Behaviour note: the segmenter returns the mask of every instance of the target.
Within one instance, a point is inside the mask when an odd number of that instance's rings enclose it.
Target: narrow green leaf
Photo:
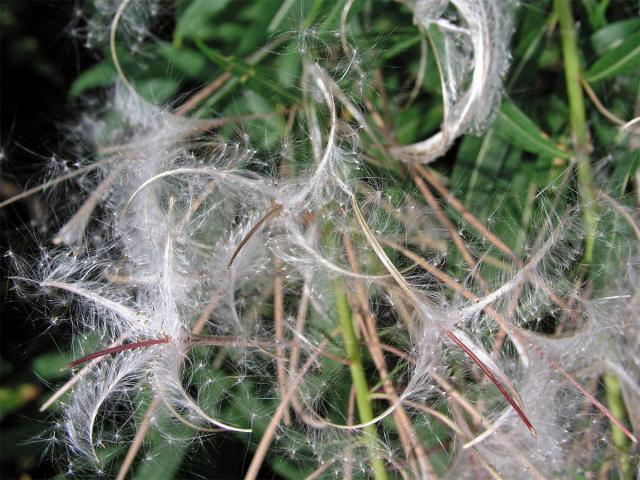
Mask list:
[[[239,79],[240,83],[245,84],[266,98],[277,96],[285,103],[296,104],[299,102],[299,97],[288,91],[275,81],[271,80],[270,76],[259,67],[255,65],[251,65],[238,58],[231,56],[228,57],[222,54],[217,50],[209,47],[197,39],[196,44],[200,51],[210,60]]]
[[[69,95],[72,97],[76,97],[93,88],[102,87],[110,85],[114,82],[116,76],[116,72],[111,61],[109,59],[108,61],[104,61],[82,72],[74,81],[69,90]]]
[[[250,25],[247,26],[234,52],[237,56],[246,56],[264,44],[264,40],[267,34],[268,25],[278,9],[279,2],[257,2],[248,10],[255,9],[255,15]]]
[[[310,472],[306,472],[306,473],[301,470],[300,466],[296,465],[295,461],[287,461],[283,456],[279,456],[273,459],[272,459],[270,464],[272,468],[277,474],[286,479],[297,480],[301,478],[307,478]]]
[[[211,30],[212,24],[217,14],[226,8],[231,0],[194,0],[179,18],[175,28],[173,44],[177,47],[181,46],[184,38],[197,39],[205,39]]]
[[[487,205],[490,199],[496,193],[490,180],[499,177],[507,154],[509,150],[509,144],[497,136],[492,128],[486,133],[481,142],[476,137],[468,136],[463,140],[457,155],[456,163],[452,172],[452,185],[466,192],[464,199],[466,205],[473,206]]]
[[[571,153],[560,149],[547,137],[543,133],[534,122],[511,102],[505,100],[494,124],[494,128],[497,133],[512,144],[527,151],[534,153],[548,155],[563,158],[571,158]]]
[[[620,45],[624,41],[626,37],[640,30],[640,18],[632,18],[612,23],[600,29],[591,35],[591,44],[598,55],[601,55],[607,51],[612,49]]]
[[[198,51],[184,47],[178,49],[166,42],[163,42],[158,45],[160,55],[173,67],[180,71],[183,74],[191,78],[201,78],[207,67],[207,60]]]
[[[620,74],[635,70],[635,74],[640,74],[640,32],[630,35],[617,47],[609,51],[599,58],[587,71],[585,77],[587,81],[593,82],[607,79]]]
[[[380,55],[381,60],[385,61],[393,58],[408,49],[420,43],[420,36],[417,32],[416,34],[409,37],[405,39],[393,44],[389,49],[383,51]]]
[[[170,480],[175,478],[175,474],[181,465],[186,449],[186,443],[182,442],[175,442],[171,444],[164,443],[164,445],[160,444],[155,448],[153,448],[148,456],[150,459],[140,464],[135,473],[134,480],[160,480],[165,479]]]
[[[136,91],[144,98],[148,101],[154,104],[161,104],[170,100],[176,92],[179,86],[179,82],[177,80],[169,78],[149,78],[151,79],[141,80],[134,83]]]
[[[55,352],[53,353],[49,353],[38,356],[33,362],[33,369],[37,375],[46,380],[51,380],[68,375],[68,371],[60,370],[67,366],[71,359],[65,354]]]
[[[284,0],[278,11],[276,12],[268,26],[267,31],[270,33],[274,32],[277,29],[289,10],[294,4],[294,0]]]

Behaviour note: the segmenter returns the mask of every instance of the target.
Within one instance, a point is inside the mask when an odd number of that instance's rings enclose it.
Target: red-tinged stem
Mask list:
[[[243,238],[238,245],[233,253],[229,262],[228,263],[227,268],[231,267],[235,259],[242,249],[248,242],[257,232],[264,223],[272,217],[280,213],[283,209],[282,205],[275,203],[269,211],[261,218],[255,224]]]
[[[589,392],[568,373],[564,371],[564,369],[554,362],[549,363],[558,371],[584,396],[604,415],[613,423],[634,443],[639,443],[636,438],[619,419],[614,416],[612,412]]]
[[[190,338],[183,338],[179,340],[191,347],[206,346],[223,346],[227,347],[250,346],[261,348],[274,348],[278,345],[274,342],[260,341],[240,341],[233,337],[210,337],[194,335]],[[71,362],[67,367],[70,368],[80,365],[96,358],[115,353],[141,348],[145,348],[155,345],[166,344],[170,342],[170,338],[166,337],[161,339],[153,339],[121,345],[104,349],[90,354]],[[350,366],[349,359],[342,358],[329,352],[322,350],[317,347],[309,347],[318,352],[319,356],[327,358],[343,365]],[[289,341],[281,344],[284,347],[288,348],[291,344]]]
[[[107,348],[87,355],[81,358],[75,360],[68,364],[68,368],[72,368],[99,357],[130,350],[149,347],[154,345],[165,344],[169,343],[169,338],[167,337],[160,339],[155,339],[145,340],[137,342],[119,345],[114,347]]]
[[[454,333],[449,330],[445,330],[444,332],[472,361],[478,365],[478,366],[496,386],[520,418],[525,425],[532,433],[536,433],[533,426],[522,409],[509,393],[499,380],[495,377],[488,367],[459,339],[455,335]]]

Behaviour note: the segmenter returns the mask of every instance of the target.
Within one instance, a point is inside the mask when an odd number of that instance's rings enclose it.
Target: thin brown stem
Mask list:
[[[303,286],[296,319],[295,331],[301,334],[304,328],[306,321],[307,314],[310,301],[310,296],[309,289],[306,283]],[[294,336],[294,339],[290,354],[289,361],[290,381],[292,380],[296,373],[300,351],[300,342],[297,336]]]
[[[257,447],[249,467],[245,476],[245,480],[256,480],[260,469],[277,429],[292,398],[296,393],[298,385],[306,373],[311,367],[316,360],[318,356],[311,355],[307,360],[298,373],[295,379],[290,383],[289,388],[285,395],[281,399],[280,404],[272,417]],[[320,350],[329,342],[325,340],[317,346]]]
[[[520,261],[517,256],[499,237],[492,232],[474,215],[441,183],[435,175],[422,165],[416,164],[414,168],[430,185],[434,187],[445,200],[449,204],[475,229],[485,238],[514,261]]]
[[[389,99],[385,86],[381,68],[376,68],[374,72],[374,84],[376,91],[380,94],[382,101],[384,123],[383,130],[388,141],[394,142],[394,135],[395,129],[393,119],[393,115],[391,111]]]
[[[124,480],[138,452],[141,447],[148,432],[151,426],[151,420],[160,404],[161,400],[160,396],[155,396],[152,401],[147,410],[140,425],[137,430],[134,440],[130,445],[126,455],[119,469],[116,480]]]
[[[460,252],[463,258],[471,270],[472,275],[484,291],[488,291],[489,289],[487,284],[480,274],[476,260],[472,256],[456,228],[446,215],[435,197],[421,177],[417,174],[414,168],[413,178],[418,188],[427,202],[434,211],[436,217],[449,233],[450,237]]]
[[[365,322],[363,332],[367,345],[383,383],[384,392],[389,396],[391,405],[399,404],[399,398],[390,379],[377,331],[374,318],[370,310],[364,285],[360,279],[356,279],[355,284],[360,312]],[[417,436],[404,409],[400,407],[394,411],[394,416],[400,437],[404,447],[408,462],[413,462],[412,453],[414,453],[420,464],[422,475],[426,475],[432,478],[437,478],[424,450],[417,440]],[[358,272],[358,264],[350,237],[343,234],[343,242],[351,271]]]
[[[206,325],[206,322],[210,319],[222,296],[223,291],[221,289],[213,293],[211,300],[195,321],[191,329],[192,334],[196,335],[200,334]]]
[[[31,188],[10,197],[0,203],[0,209],[5,207],[15,202],[23,199],[61,183],[72,179],[80,175],[87,173],[96,169],[113,158],[107,157],[91,164],[76,169],[71,172],[48,181],[40,185]]]
[[[94,366],[101,362],[104,358],[102,355],[92,360],[73,376],[61,387],[40,407],[39,411],[42,412],[49,408],[49,407],[70,389]],[[132,331],[127,331],[113,342],[110,344],[108,348],[118,346],[131,335]]]
[[[192,96],[187,101],[174,111],[176,115],[183,116],[187,114],[195,108],[207,98],[214,93],[232,78],[231,72],[226,72],[224,73],[202,88]]]
[[[64,244],[65,245],[71,245],[79,241],[84,233],[85,228],[93,212],[99,203],[104,199],[112,185],[125,167],[125,163],[121,162],[113,167],[109,173],[89,196],[82,205],[64,225],[53,238],[52,242],[56,245]]]
[[[626,434],[632,441],[637,442],[633,435],[607,408],[587,391],[569,374],[558,364],[551,360],[547,359],[547,361],[552,368],[562,374],[585,398],[608,418]],[[422,258],[406,249],[401,247],[397,250],[420,265],[425,267],[429,266],[431,270],[436,271],[437,269],[424,260],[417,261]],[[490,307],[486,306],[483,310],[492,317],[504,328],[506,327],[506,319],[501,315]],[[478,299],[473,293],[465,289],[453,279],[449,277],[449,282],[466,297],[472,300]],[[515,328],[507,331],[519,342],[523,340],[520,333]],[[531,344],[531,342],[526,342],[531,347],[543,358],[545,357],[542,351]],[[393,242],[384,241],[393,248],[398,244],[393,244]],[[443,271],[438,275],[446,275]]]
[[[274,325],[276,344],[276,358],[278,385],[280,398],[283,397],[286,391],[286,376],[284,356],[284,349],[282,345],[284,337],[284,331],[283,327],[284,319],[284,295],[283,291],[284,285],[284,279],[281,271],[282,267],[282,261],[277,257],[274,262],[274,267],[276,271],[274,282]],[[284,422],[288,427],[291,423],[291,420],[288,408],[284,414]]]
[[[449,330],[445,330],[444,332],[446,336],[450,338],[458,347],[464,351],[466,355],[472,359],[472,360],[495,385],[520,418],[525,425],[531,432],[535,434],[535,429],[521,407],[498,379],[493,374],[489,368],[475,355],[473,351],[466,346],[463,342],[459,340],[455,334]]]
[[[358,190],[363,192],[366,197],[380,205],[385,211],[405,225],[415,225],[415,220],[404,214],[397,208],[383,197],[378,197],[378,192],[374,191],[371,187],[364,182],[360,182],[358,186]],[[412,240],[425,248],[430,248],[443,253],[447,251],[447,244],[442,240],[427,235],[422,225],[418,224],[415,232],[411,230]]]
[[[226,72],[202,88],[175,111],[175,115],[183,116],[195,109],[199,105],[207,98],[229,81],[232,77],[231,72]],[[244,59],[247,64],[253,65],[260,61],[272,51],[290,38],[286,35],[281,35],[268,44],[258,50]]]
[[[580,83],[590,99],[598,111],[609,120],[616,125],[620,126],[624,126],[626,122],[614,114],[603,105],[588,82],[584,78],[580,78]]]
[[[442,377],[434,372],[432,375],[440,387],[448,396],[450,398],[470,415],[476,422],[485,426],[491,425],[487,418],[480,413],[472,404],[468,402],[460,392]],[[541,480],[545,479],[544,475],[517,449],[505,443],[505,448],[515,456],[522,464],[536,479]]]
[[[324,473],[333,465],[336,463],[342,454],[338,454],[331,458],[330,460],[323,463],[315,470],[309,474],[306,478],[306,480],[315,480],[321,478]]]
[[[119,469],[116,480],[124,480],[128,471],[131,467],[133,461],[142,445],[150,427],[152,417],[161,402],[160,396],[156,395],[147,410],[132,442],[129,447],[124,460]],[[220,292],[214,292],[212,299],[201,313],[191,329],[192,334],[196,335],[200,334],[221,298]]]
[[[227,268],[231,267],[235,259],[238,255],[242,249],[248,242],[270,218],[277,215],[281,212],[283,207],[279,203],[274,203],[272,207],[265,213],[247,233],[242,239],[236,248],[231,257],[228,263]]]
[[[519,269],[525,264],[506,243],[501,240],[497,235],[492,232],[451,193],[433,173],[421,165],[415,165],[414,167],[438,192],[461,216],[464,219],[486,239],[515,262]],[[562,308],[567,309],[567,303],[548,287],[544,282],[540,282],[534,277],[533,279],[537,286],[544,290],[551,300]]]
[[[601,190],[597,190],[596,194],[605,200],[622,216],[632,229],[637,239],[640,240],[640,228],[630,213],[616,200],[608,194]]]
[[[73,361],[68,364],[67,368],[72,368],[87,362],[96,358],[121,352],[135,349],[146,348],[157,345],[169,343],[170,339],[166,337],[161,339],[151,339],[125,344],[118,345],[94,352]]]

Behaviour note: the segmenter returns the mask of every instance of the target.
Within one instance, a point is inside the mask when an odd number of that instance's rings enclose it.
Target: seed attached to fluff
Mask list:
[[[169,336],[162,339],[153,339],[130,343],[108,348],[94,352],[85,356],[75,360],[68,364],[67,368],[73,368],[96,358],[121,352],[131,350],[150,347],[155,345],[166,344],[170,341]]]

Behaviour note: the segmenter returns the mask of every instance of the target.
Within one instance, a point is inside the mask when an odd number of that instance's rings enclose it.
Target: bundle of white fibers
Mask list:
[[[440,131],[422,142],[394,148],[391,152],[401,160],[407,162],[430,163],[444,155],[458,137],[468,131],[476,133],[482,132],[490,122],[499,105],[502,91],[502,80],[507,71],[510,60],[508,45],[512,30],[512,5],[510,0],[417,0],[413,6],[414,22],[430,35],[433,44],[441,79],[444,111],[444,119]]]

